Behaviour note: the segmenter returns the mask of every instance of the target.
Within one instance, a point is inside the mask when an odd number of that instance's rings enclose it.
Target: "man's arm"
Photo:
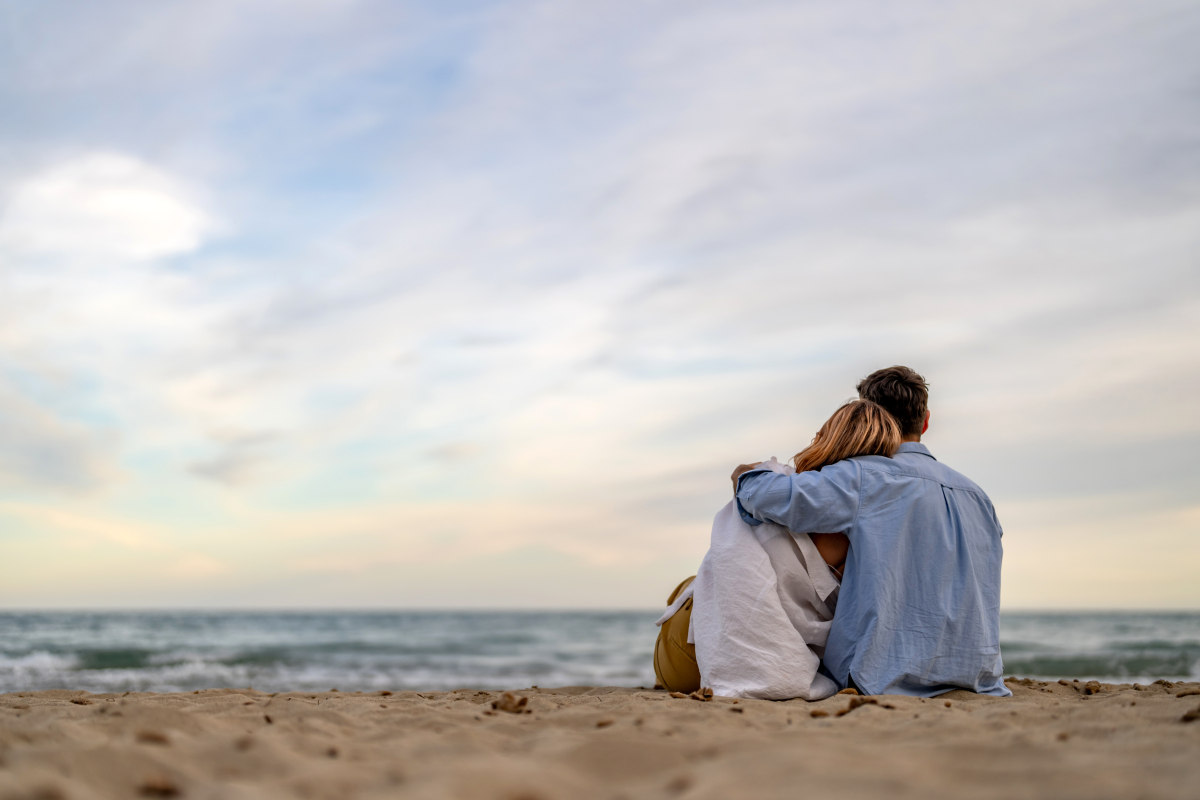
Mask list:
[[[736,478],[738,509],[745,521],[753,526],[765,521],[772,521],[796,532],[844,532],[851,528],[858,514],[861,478],[859,466],[853,461],[847,460],[826,467],[819,471],[806,471],[791,476],[764,470],[746,470]]]

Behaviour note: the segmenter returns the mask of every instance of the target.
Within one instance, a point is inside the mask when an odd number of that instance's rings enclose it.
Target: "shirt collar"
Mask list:
[[[896,453],[917,453],[928,457],[936,461],[936,459],[925,445],[919,442],[905,442],[900,445]]]

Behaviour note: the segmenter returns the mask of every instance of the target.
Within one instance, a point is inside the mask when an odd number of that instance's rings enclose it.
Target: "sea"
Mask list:
[[[657,611],[583,612],[392,612],[388,611],[238,612],[58,612],[0,612],[0,693],[64,688],[103,692],[169,692],[226,687],[251,687],[264,691],[511,689],[575,685],[654,686],[651,658]],[[1149,683],[1159,678],[1200,680],[1200,613],[1021,613],[1003,614],[1001,640],[1006,675],[1046,679],[1071,678]]]

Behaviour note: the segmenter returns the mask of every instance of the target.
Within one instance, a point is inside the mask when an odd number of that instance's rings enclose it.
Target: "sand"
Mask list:
[[[1200,718],[1200,684],[1097,685],[1091,695],[1082,683],[1010,682],[1013,699],[986,698],[959,691],[931,700],[882,695],[839,716],[853,701],[845,694],[819,703],[676,699],[661,691],[579,687],[521,690],[513,694],[527,699],[514,713],[491,709],[498,692],[290,693],[271,695],[248,689],[174,694],[97,695],[65,690],[0,695],[0,798],[31,800],[156,797],[209,798],[476,798],[502,800],[690,798],[1194,798],[1200,796],[1200,720],[1183,721],[1193,709]]]

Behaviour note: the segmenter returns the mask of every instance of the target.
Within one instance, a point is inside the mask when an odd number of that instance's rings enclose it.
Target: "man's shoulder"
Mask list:
[[[985,496],[985,492],[971,479],[929,456],[921,453],[901,452],[893,458],[882,456],[864,456],[855,458],[863,472],[885,473],[896,476],[906,476],[914,479],[934,481],[948,488],[975,492]]]

